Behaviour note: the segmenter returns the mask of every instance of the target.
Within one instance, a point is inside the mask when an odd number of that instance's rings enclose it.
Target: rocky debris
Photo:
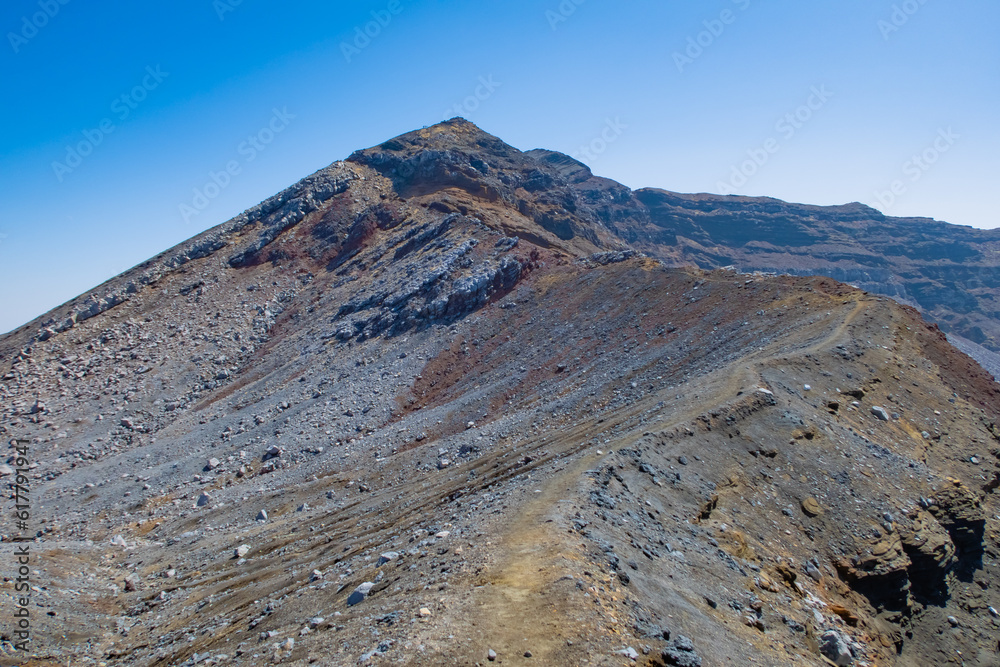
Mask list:
[[[199,494],[196,503],[196,507],[203,507],[208,505],[211,501],[211,496],[207,492],[203,492]]]
[[[887,422],[890,420],[890,416],[888,412],[883,408],[879,406],[873,406],[871,409],[872,414],[877,417],[880,421]]]
[[[221,465],[220,461],[215,457],[209,459],[205,467],[205,471],[211,471],[217,469]]]
[[[840,667],[846,667],[853,664],[854,661],[847,638],[841,633],[835,629],[827,629],[820,636],[819,640],[821,654]]]
[[[261,509],[256,516],[255,520],[259,522],[264,522],[268,521],[268,514],[265,509]]]
[[[497,653],[492,649],[489,649],[487,653],[487,657],[488,661],[492,662],[496,661],[497,657]]]
[[[701,667],[702,663],[702,659],[698,656],[690,639],[684,636],[679,636],[670,642],[662,651],[662,659],[668,665],[678,667]]]
[[[249,553],[252,548],[248,545],[244,544],[237,547],[234,551],[236,558],[245,558]]]

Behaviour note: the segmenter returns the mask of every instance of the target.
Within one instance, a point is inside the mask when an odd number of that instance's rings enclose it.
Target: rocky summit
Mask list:
[[[893,220],[859,205],[826,209],[766,200],[630,190],[551,150],[519,151],[458,118],[354,153],[235,218],[130,270],[0,339],[2,431],[10,447],[0,476],[30,489],[30,516],[24,526],[3,522],[2,662],[20,665],[683,665],[997,665],[1000,661],[1000,384],[915,309],[976,345],[995,347],[993,234],[921,220]],[[14,611],[24,597],[31,625],[26,654]],[[16,557],[27,544],[29,591],[17,588]],[[1,511],[14,517],[13,492]]]

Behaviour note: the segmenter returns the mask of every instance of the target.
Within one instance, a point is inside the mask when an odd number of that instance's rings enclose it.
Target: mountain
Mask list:
[[[788,203],[772,198],[678,193],[648,188],[633,192],[621,185],[593,175],[587,167],[569,157],[549,151],[533,151],[538,158],[559,169],[586,200],[603,203],[603,222],[633,247],[669,263],[710,269],[731,266],[745,272],[759,271],[797,275],[824,275],[914,306],[945,331],[997,353],[1000,346],[1000,229],[984,230],[954,225],[923,218],[894,218],[859,203],[837,206],[814,206]]]
[[[134,268],[0,339],[1,430],[13,447],[0,476],[28,487],[24,526],[5,522],[0,546],[11,564],[28,544],[27,583],[7,576],[0,660],[21,665],[401,664],[405,665],[536,664],[570,665],[895,664],[997,664],[1000,385],[913,307],[824,277],[754,274],[681,266],[708,238],[677,222],[684,217],[737,245],[737,226],[724,233],[695,215],[700,198],[628,189],[555,152],[519,151],[458,118],[354,153],[239,216]],[[814,224],[847,244],[844,218],[874,214],[850,206]],[[17,653],[19,602],[30,619],[28,653]],[[792,214],[760,214],[761,225],[773,230]]]

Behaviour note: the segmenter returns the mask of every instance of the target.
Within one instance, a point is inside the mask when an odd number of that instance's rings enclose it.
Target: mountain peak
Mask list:
[[[960,652],[992,665],[994,626],[982,596],[1000,583],[995,545],[1000,475],[988,455],[1000,422],[1000,386],[913,309],[823,277],[746,274],[754,268],[849,270],[877,285],[940,299],[939,318],[996,289],[980,236],[945,226],[869,219],[867,211],[626,188],[551,150],[518,151],[462,119],[402,135],[321,170],[246,212],[156,257],[0,340],[0,431],[12,445],[0,475],[32,489],[43,504],[1,540],[33,540],[37,604],[57,611],[31,616],[41,662],[81,664],[107,656],[123,667],[208,664],[513,664],[526,654],[539,664],[793,664],[824,650],[843,664],[945,664]]]

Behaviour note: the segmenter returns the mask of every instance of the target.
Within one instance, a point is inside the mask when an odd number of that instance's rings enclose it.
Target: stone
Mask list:
[[[488,649],[487,657],[488,661],[492,662],[496,661],[497,657],[497,655],[495,651],[491,649],[489,651]]]
[[[235,556],[238,558],[243,558],[250,552],[251,548],[249,545],[244,544],[239,546],[235,549]]]
[[[389,551],[381,554],[377,562],[376,566],[380,566],[393,561],[399,558],[400,554],[394,551]]]
[[[198,497],[197,502],[197,507],[204,507],[209,503],[211,499],[210,495],[206,492],[202,492]]]
[[[6,464],[0,464],[0,477],[4,476],[8,476],[14,474],[14,469],[10,466]]]
[[[217,468],[221,465],[220,461],[215,457],[209,459],[205,467],[205,470],[209,471],[213,470]]]
[[[123,547],[127,547],[127,544],[123,537],[119,534],[114,537],[111,541],[112,544],[118,546]]]
[[[821,506],[817,500],[813,497],[808,497],[801,502],[802,509],[808,516],[813,517],[820,515],[823,511]]]
[[[883,408],[879,406],[873,406],[871,409],[872,414],[878,419],[882,421],[887,422],[891,419],[887,411]]]
[[[140,577],[135,573],[129,575],[125,578],[124,585],[124,590],[127,592],[132,592],[136,591],[140,587],[141,581]]]
[[[666,665],[677,667],[701,667],[702,663],[701,659],[694,650],[693,644],[690,639],[684,636],[679,636],[666,646],[662,652],[662,658]]]
[[[422,617],[428,617],[432,615],[432,612],[427,608],[421,608],[419,611],[419,615]]]
[[[348,606],[353,606],[365,600],[368,595],[375,584],[372,582],[364,582],[354,589],[348,598],[347,602]]]
[[[267,510],[261,509],[263,510],[260,510],[256,517],[256,521],[267,521],[268,519],[268,515],[266,511]]]
[[[827,629],[820,637],[820,652],[833,663],[839,667],[847,667],[853,663],[853,659],[847,638],[841,633],[834,629]]]
[[[616,654],[624,656],[629,659],[634,661],[638,659],[639,655],[635,649],[631,647],[627,647],[616,652]]]

